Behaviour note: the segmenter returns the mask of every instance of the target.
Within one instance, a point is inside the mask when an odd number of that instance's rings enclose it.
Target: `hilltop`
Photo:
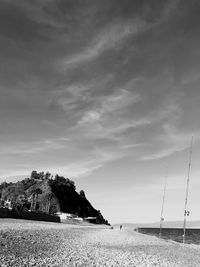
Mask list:
[[[75,183],[71,180],[62,176],[57,175],[56,174],[54,178],[49,172],[45,173],[43,172],[37,173],[37,171],[33,171],[29,177],[15,183],[9,183],[5,182],[0,185],[0,192],[1,204],[7,200],[10,200],[12,204],[12,208],[17,210],[40,212],[53,215],[59,212],[70,213],[83,218],[92,217],[96,217],[96,223],[101,224],[106,224],[108,223],[102,216],[100,211],[95,209],[87,199],[83,190],[78,193],[76,189]]]

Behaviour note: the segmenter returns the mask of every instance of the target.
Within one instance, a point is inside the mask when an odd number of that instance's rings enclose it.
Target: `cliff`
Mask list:
[[[35,171],[31,173],[31,177],[15,183],[5,183],[0,184],[0,194],[1,202],[5,202],[6,200],[10,200],[12,204],[13,209],[22,210],[28,210],[46,213],[49,214],[54,214],[61,211],[61,212],[70,213],[78,216],[83,218],[92,217],[96,217],[96,223],[102,224],[106,224],[108,223],[103,217],[99,211],[95,209],[87,199],[83,190],[78,193],[75,186],[74,182],[71,180],[57,175],[53,177],[48,173],[38,173]]]

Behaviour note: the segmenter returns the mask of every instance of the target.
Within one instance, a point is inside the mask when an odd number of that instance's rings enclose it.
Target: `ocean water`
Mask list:
[[[168,240],[172,240],[178,242],[183,242],[183,229],[181,228],[162,228],[162,238]],[[185,243],[190,244],[196,244],[200,245],[200,229],[198,228],[188,228],[190,229],[186,229],[185,242]],[[158,228],[152,228],[148,227],[146,228],[137,228],[137,231],[141,233],[142,233],[159,237],[160,229]]]

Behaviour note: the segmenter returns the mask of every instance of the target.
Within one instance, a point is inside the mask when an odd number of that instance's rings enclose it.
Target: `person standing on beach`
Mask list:
[[[120,231],[122,229],[122,225],[120,225]]]

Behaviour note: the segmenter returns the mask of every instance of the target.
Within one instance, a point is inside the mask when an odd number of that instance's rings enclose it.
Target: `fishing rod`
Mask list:
[[[161,212],[160,223],[160,227],[159,236],[161,239],[162,231],[162,222],[164,221],[163,214],[164,210],[164,206],[166,191],[166,185],[168,173],[168,169],[167,168],[164,180],[164,185],[163,196],[162,203]]]
[[[187,179],[186,193],[185,200],[184,218],[183,227],[183,244],[185,244],[186,227],[186,221],[188,215],[189,217],[190,211],[187,210],[188,197],[189,185],[190,176],[191,166],[192,155],[193,145],[193,137],[192,135],[190,147],[189,158],[188,172]]]

